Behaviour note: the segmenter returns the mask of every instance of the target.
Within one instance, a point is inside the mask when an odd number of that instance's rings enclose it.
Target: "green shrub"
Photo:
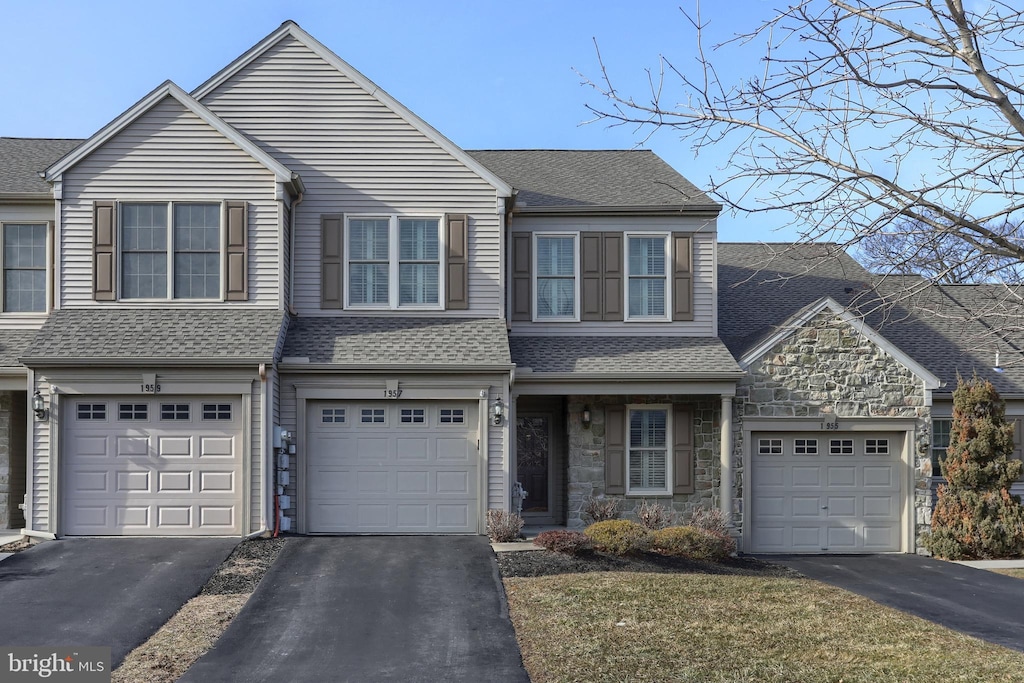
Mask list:
[[[582,531],[550,530],[541,533],[534,539],[533,543],[549,550],[571,555],[578,555],[593,550],[593,543]]]
[[[659,530],[654,533],[653,545],[656,550],[666,555],[681,556],[699,560],[721,560],[731,555],[736,549],[735,541],[729,536],[692,526],[676,526]]]
[[[650,549],[653,539],[652,532],[641,525],[628,520],[608,520],[594,523],[585,529],[584,534],[590,539],[597,550],[611,553],[617,555],[624,555],[639,552]]]

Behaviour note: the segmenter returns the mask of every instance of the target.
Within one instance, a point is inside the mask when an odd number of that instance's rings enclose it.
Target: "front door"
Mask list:
[[[528,414],[517,417],[517,479],[523,486],[527,493],[522,505],[523,517],[527,519],[541,517],[547,518],[552,516],[551,493],[551,460],[553,437],[552,429],[553,419],[550,414]]]

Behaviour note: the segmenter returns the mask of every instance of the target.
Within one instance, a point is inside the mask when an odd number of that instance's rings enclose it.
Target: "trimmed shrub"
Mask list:
[[[651,530],[659,530],[673,525],[677,516],[675,512],[669,508],[656,503],[649,503],[645,498],[637,508],[635,513],[639,522],[645,527]]]
[[[736,543],[731,537],[696,527],[692,526],[677,526],[662,529],[655,532],[653,542],[655,549],[665,555],[682,556],[698,560],[710,560],[715,561],[724,559],[736,551]]]
[[[697,507],[692,512],[688,524],[693,527],[700,529],[722,536],[729,536],[727,520],[720,510],[716,508],[711,508]]]
[[[517,541],[521,539],[521,531],[525,521],[517,514],[501,510],[491,509],[487,511],[487,533],[490,540],[496,543]]]
[[[588,497],[584,502],[581,510],[583,515],[588,518],[594,523],[616,519],[619,513],[619,499],[606,498],[602,497]]]
[[[653,533],[641,525],[628,520],[607,520],[594,523],[585,529],[584,534],[592,541],[595,548],[599,550],[617,555],[624,555],[641,552],[649,549],[653,541]]]
[[[541,533],[534,539],[533,543],[548,550],[575,556],[591,551],[593,547],[593,543],[583,532],[563,530],[549,530]]]

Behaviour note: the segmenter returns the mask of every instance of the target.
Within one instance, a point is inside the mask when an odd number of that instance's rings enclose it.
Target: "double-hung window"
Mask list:
[[[931,448],[932,470],[932,476],[937,477],[941,477],[941,463],[945,458],[947,454],[947,449],[950,443],[950,436],[952,420],[949,418],[933,418],[932,423],[932,439]]]
[[[666,406],[639,406],[628,409],[627,460],[627,494],[670,494],[671,475],[670,470],[672,458],[670,451],[670,409]]]
[[[578,301],[579,297],[578,235],[549,235],[535,234],[535,288],[536,296],[534,314],[535,320],[568,321],[579,321]]]
[[[437,309],[441,303],[440,220],[436,218],[390,217],[351,217],[347,219],[347,305],[352,308],[392,309],[403,308]]]
[[[218,203],[125,203],[121,205],[120,235],[121,299],[221,299],[222,232],[221,227],[222,206]]]
[[[2,227],[3,309],[5,313],[45,312],[46,306],[47,225],[43,223],[4,223]]]
[[[667,320],[669,308],[667,299],[668,285],[668,235],[640,235],[627,233],[627,297],[626,320]]]

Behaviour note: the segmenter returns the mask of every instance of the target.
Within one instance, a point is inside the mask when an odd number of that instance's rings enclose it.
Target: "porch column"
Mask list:
[[[720,461],[721,465],[720,486],[720,509],[731,527],[733,523],[733,445],[732,434],[733,398],[729,396],[721,396],[721,436],[720,440],[721,446]]]

